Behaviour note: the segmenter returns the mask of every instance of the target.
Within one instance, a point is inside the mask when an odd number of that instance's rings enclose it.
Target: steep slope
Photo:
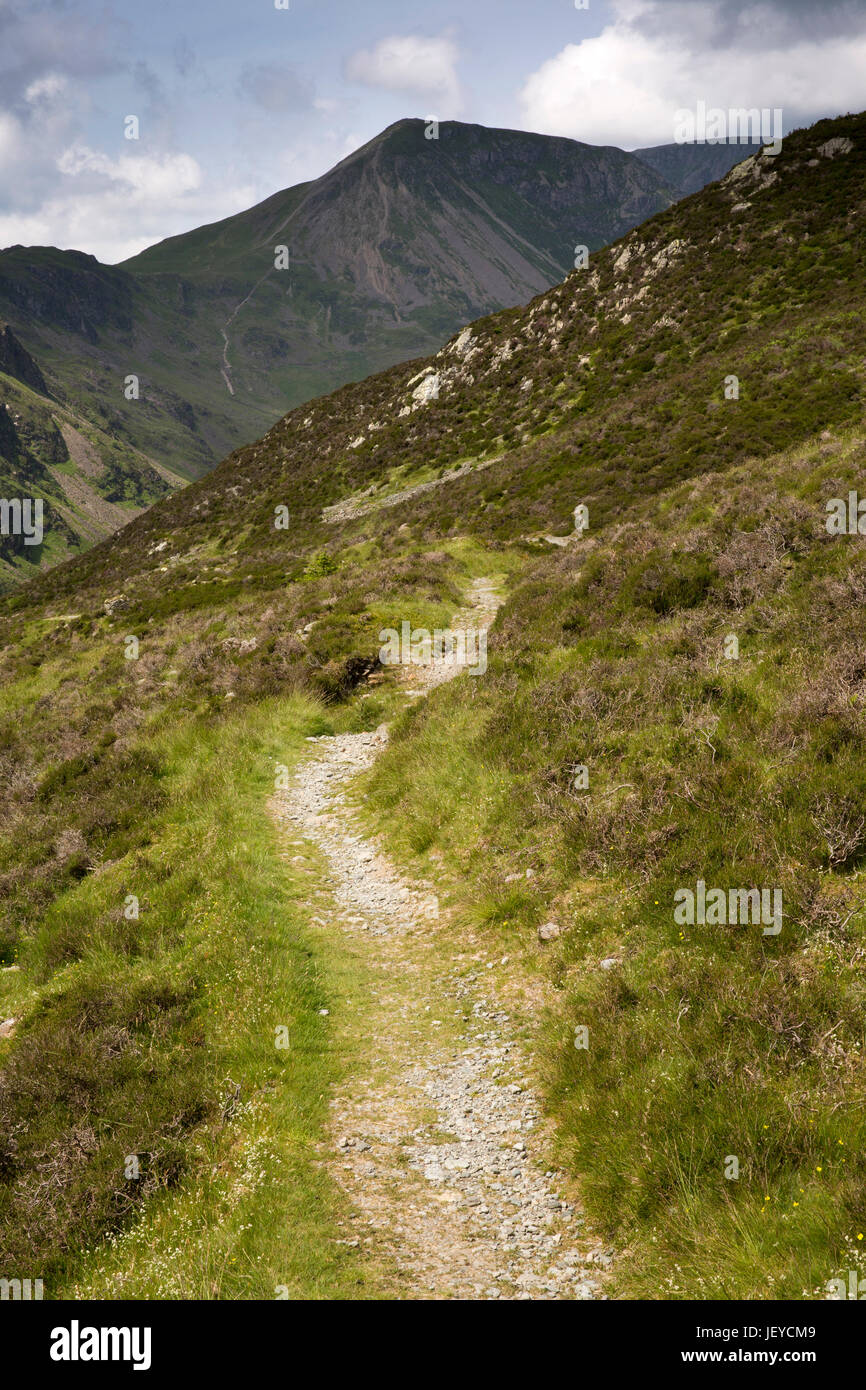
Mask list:
[[[0,372],[17,380],[39,393],[44,395],[49,392],[41,371],[31,356],[17,339],[8,324],[0,323]]]
[[[402,860],[465,913],[541,1057],[563,1165],[582,1180],[589,1215],[628,1256],[614,1266],[617,1292],[652,1297],[813,1297],[857,1256],[866,1168],[862,1145],[863,1051],[864,666],[856,626],[866,595],[863,536],[828,531],[827,504],[862,486],[865,115],[794,133],[776,159],[758,153],[705,190],[659,214],[527,306],[473,323],[430,359],[401,365],[292,412],[262,438],[93,549],[2,600],[4,751],[9,794],[0,882],[5,959],[22,967],[0,981],[0,1010],[16,1021],[0,1074],[0,1209],[15,1258],[33,1250],[68,1291],[82,1244],[128,1295],[166,1278],[195,1194],[196,1229],[221,1233],[190,1252],[205,1297],[262,1295],[280,1267],[264,1222],[208,1184],[254,1136],[279,1131],[283,1086],[291,1088],[291,1154],[329,1144],[320,1104],[342,1044],[367,1082],[350,949],[321,976],[295,912],[317,913],[325,888],[306,859],[295,882],[276,877],[256,811],[317,734],[373,730],[397,709],[393,677],[380,658],[383,628],[446,628],[471,577],[499,575],[511,590],[492,633],[486,671],[460,677],[405,712],[367,784],[363,811]],[[677,919],[677,894],[698,884],[783,895],[781,932]],[[143,1225],[115,1263],[99,1242],[158,1192],[162,1225]],[[311,1098],[306,1109],[273,1044],[273,1026],[300,1030],[297,1063]],[[299,963],[294,997],[266,973],[276,937]],[[119,1178],[129,1144],[155,1155],[141,1189]],[[44,1059],[70,1050],[76,1067],[47,1074]],[[309,1206],[294,1215],[302,1244],[314,1223]],[[389,983],[396,1016],[403,1005],[399,972]],[[293,1265],[293,1291],[319,1287]],[[325,922],[321,951],[343,950]],[[249,1106],[225,1085],[248,1083]]]
[[[403,121],[390,128],[317,181],[280,192],[250,211],[169,240],[115,268],[80,253],[17,246],[0,254],[0,311],[75,407],[187,477],[197,477],[229,450],[259,433],[292,405],[402,359],[433,350],[466,319],[525,299],[560,278],[573,262],[576,243],[599,247],[673,199],[662,179],[628,154],[548,137],[446,122],[429,141],[422,121]],[[140,396],[126,400],[123,384],[130,373],[139,376]],[[275,270],[275,247],[288,248],[288,268]]]
[[[75,251],[16,246],[0,252],[0,314],[10,321],[18,338],[39,362],[56,396],[122,442],[161,461],[187,478],[202,475],[228,446],[262,427],[256,414],[225,405],[221,381],[210,384],[210,366],[201,369],[198,344],[188,330],[187,286],[174,284],[164,303],[122,268],[101,265],[94,257]],[[130,376],[137,377],[137,397],[127,388]]]
[[[85,548],[122,526],[146,506],[183,484],[183,480],[145,457],[51,395],[40,368],[7,325],[0,325],[0,490],[5,499],[16,499],[32,507],[40,500],[44,509],[38,537],[31,521],[27,528],[29,540],[17,523],[8,522],[8,534],[0,534],[0,587],[5,588],[33,575],[34,567],[55,563]]]

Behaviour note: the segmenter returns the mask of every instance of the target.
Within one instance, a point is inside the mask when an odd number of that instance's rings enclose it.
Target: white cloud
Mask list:
[[[220,184],[218,188],[206,188],[199,165],[191,156],[181,153],[152,157],[125,153],[116,159],[78,143],[67,149],[56,162],[62,178],[59,191],[32,211],[11,211],[0,215],[0,246],[50,244],[69,249],[84,249],[111,264],[132,255],[161,239],[245,209],[256,200],[258,190],[250,183]]]
[[[256,201],[256,190],[247,186],[223,187],[211,194],[179,205],[164,204],[143,217],[144,204],[130,201],[118,192],[100,197],[52,199],[42,204],[36,212],[0,214],[0,248],[15,245],[51,245],[66,249],[84,249],[104,263],[118,263],[165,238],[244,210]]]
[[[673,142],[677,109],[693,109],[699,99],[717,107],[782,107],[787,129],[828,113],[862,109],[866,84],[866,15],[862,15],[860,33],[809,42],[771,24],[773,6],[762,7],[767,20],[762,48],[754,45],[753,34],[742,26],[728,34],[725,46],[712,41],[725,12],[717,0],[703,0],[663,6],[655,0],[618,0],[615,19],[600,35],[566,47],[529,76],[520,95],[526,123],[532,129],[591,142],[635,146]]]
[[[177,149],[171,125],[173,106],[159,75],[142,59],[132,60],[125,21],[116,19],[114,4],[65,6],[53,0],[0,0],[0,246],[22,243],[82,249],[113,262],[167,236],[248,207],[259,191],[248,171],[221,162],[218,178],[210,184],[196,159]],[[101,110],[98,83],[125,73],[130,90],[142,92],[156,105],[162,124],[152,118],[147,124],[148,141],[122,141],[119,114],[112,125],[105,109],[121,113],[129,108],[110,91]],[[100,139],[92,134],[101,127],[108,143],[105,153]],[[180,58],[186,67],[192,57],[184,50]]]
[[[201,171],[195,159],[182,153],[154,157],[142,155],[123,155],[116,159],[82,144],[75,144],[65,151],[56,162],[60,173],[74,178],[84,174],[96,174],[104,185],[112,185],[122,196],[146,203],[156,199],[169,200],[176,199],[200,187],[202,178]]]
[[[383,39],[373,48],[359,51],[347,58],[345,69],[347,79],[394,93],[424,96],[437,104],[437,115],[454,117],[462,108],[462,95],[456,69],[459,53],[456,43],[448,36],[434,38],[392,35]]]

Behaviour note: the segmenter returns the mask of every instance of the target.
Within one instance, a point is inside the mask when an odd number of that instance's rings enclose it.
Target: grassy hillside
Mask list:
[[[122,526],[147,505],[182,485],[183,480],[75,411],[52,394],[36,362],[7,327],[0,327],[0,489],[5,497],[42,502],[41,540],[30,525],[30,541],[13,531],[0,537],[0,586],[7,588],[30,576],[39,565],[51,566]]]
[[[564,933],[545,961],[561,999],[547,1026],[547,1074],[563,1162],[577,1174],[607,1235],[631,1252],[620,1264],[615,1287],[628,1297],[812,1297],[857,1248],[865,1220],[862,1136],[866,905],[863,887],[866,664],[850,624],[866,598],[866,556],[861,538],[828,536],[823,501],[857,478],[864,439],[856,432],[666,489],[654,502],[633,504],[607,533],[540,561],[525,574],[497,628],[493,659],[483,680],[460,683],[406,718],[367,788],[377,827],[400,841],[406,860],[426,872],[444,854],[466,914],[505,949],[531,951],[536,927],[553,918]],[[678,926],[674,894],[700,880],[725,889],[771,886],[782,893],[784,927],[777,938],[754,926]],[[577,1027],[589,1028],[588,1051],[574,1047]],[[725,1178],[730,1155],[739,1161],[739,1179]]]
[[[621,1250],[612,1290],[625,1297],[812,1297],[859,1256],[863,1235],[863,704],[866,688],[855,617],[866,596],[863,537],[827,533],[826,502],[858,488],[862,475],[862,315],[866,116],[819,123],[640,227],[527,307],[480,320],[431,359],[402,365],[293,412],[258,441],[89,552],[2,600],[2,744],[8,792],[0,896],[5,947],[0,1012],[19,1020],[0,1057],[0,1190],[6,1247],[18,1253],[34,1238],[59,1290],[101,1288],[134,1259],[134,1289],[177,1292],[163,1270],[165,1249],[196,1250],[190,1286],[209,1295],[261,1288],[230,1282],[220,1230],[222,1192],[204,1183],[211,1153],[243,1152],[245,1118],[225,1111],[225,1078],[244,1082],[279,1145],[301,1141],[298,1206],[273,1208],[312,1250],[331,1238],[341,1202],[304,1164],[325,1117],[315,1106],[292,1132],[262,1039],[262,1009],[296,1008],[309,1044],[285,1085],[300,1107],[334,1075],[308,972],[350,968],[303,932],[315,887],[298,885],[300,917],[290,914],[260,810],[276,762],[290,766],[315,720],[371,729],[392,709],[392,677],[378,665],[379,629],[407,620],[442,626],[474,574],[508,574],[509,597],[492,633],[486,676],[464,676],[409,710],[367,781],[367,813],[405,862],[423,869],[528,980],[540,976],[555,990],[543,1044],[549,1103],[563,1163],[581,1179],[590,1215]],[[674,895],[702,879],[711,887],[782,892],[783,930],[679,924]],[[348,1264],[319,1269],[314,1254],[290,1276],[297,1290],[389,1290],[388,1272]],[[290,947],[283,980],[258,988],[260,962],[232,939],[239,917],[254,946],[270,939],[274,918]],[[117,1166],[128,1142],[156,1154],[150,1187],[133,1204]],[[272,1275],[275,1229],[257,1216],[246,1251]],[[74,1038],[76,1063],[45,1080],[44,1055],[63,1055]],[[48,1153],[58,1177],[50,1199],[40,1178]],[[535,929],[553,919],[562,933],[542,948]],[[155,1095],[144,1134],[138,1116],[144,1086]],[[185,1222],[199,1199],[204,1230],[193,1239]],[[122,915],[127,893],[148,905],[136,920]],[[588,507],[588,527],[574,535],[576,504]]]
[[[84,253],[53,248],[16,246],[0,251],[0,314],[11,323],[17,336],[37,360],[57,399],[122,444],[154,457],[186,478],[202,475],[237,439],[251,437],[262,425],[261,417],[239,406],[234,408],[218,372],[219,345],[199,342],[190,322],[189,290],[175,281],[162,299],[121,268],[103,265]],[[128,376],[138,376],[139,397],[126,398]],[[209,360],[203,368],[200,358],[203,349]]]

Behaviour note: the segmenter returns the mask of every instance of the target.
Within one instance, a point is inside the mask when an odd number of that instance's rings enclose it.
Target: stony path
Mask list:
[[[526,1074],[527,1063],[514,1021],[495,993],[494,963],[450,924],[430,886],[407,883],[375,843],[361,833],[353,817],[348,788],[354,776],[369,767],[388,740],[386,728],[374,732],[314,739],[315,756],[303,766],[294,786],[274,801],[274,812],[285,831],[315,842],[330,868],[331,930],[342,930],[365,942],[365,957],[375,977],[374,1022],[365,1067],[344,1084],[333,1103],[334,1148],[327,1162],[350,1196],[355,1212],[350,1244],[371,1241],[401,1271],[411,1297],[442,1299],[589,1299],[603,1296],[599,1276],[612,1256],[583,1234],[578,1204],[564,1195],[562,1177],[546,1167],[539,1106]],[[492,586],[479,581],[472,594],[473,605],[455,618],[454,626],[489,623],[498,604]],[[411,672],[416,696],[440,682],[444,673],[434,665]]]

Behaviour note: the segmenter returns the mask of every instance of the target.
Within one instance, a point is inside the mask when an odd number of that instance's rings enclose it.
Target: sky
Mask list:
[[[782,108],[785,130],[866,107],[866,0],[460,0],[209,0],[0,0],[0,243],[78,248],[113,264],[166,237],[241,211],[285,187],[316,177],[395,121],[407,116],[468,121],[553,134],[631,149],[674,141],[677,112],[707,106]]]

